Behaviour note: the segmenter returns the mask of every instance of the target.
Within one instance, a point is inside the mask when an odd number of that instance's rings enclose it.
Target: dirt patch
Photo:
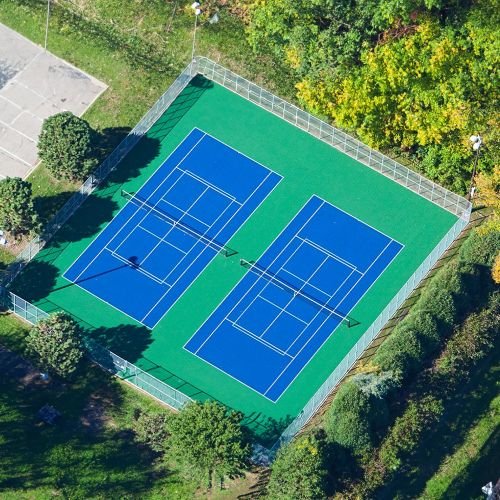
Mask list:
[[[5,375],[13,378],[19,381],[23,385],[27,385],[33,382],[37,379],[40,379],[40,371],[25,359],[11,351],[1,346],[0,347],[0,364]]]
[[[87,403],[83,409],[82,414],[80,417],[80,424],[87,430],[92,433],[96,433],[107,427],[116,427],[111,417],[106,414],[106,409],[113,405],[113,401],[101,393],[94,393],[91,394]]]

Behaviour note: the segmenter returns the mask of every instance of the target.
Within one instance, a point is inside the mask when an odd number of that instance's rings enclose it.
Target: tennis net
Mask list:
[[[300,289],[273,273],[271,271],[260,266],[254,261],[248,261],[244,259],[240,259],[240,265],[248,269],[256,274],[265,278],[272,282],[276,283],[293,295],[297,296],[321,310],[325,310],[330,314],[339,317],[346,325],[348,327],[354,326],[354,322],[347,316],[343,315],[325,303],[318,300],[309,294]]]
[[[170,224],[175,228],[178,228],[187,234],[197,239],[206,245],[216,250],[225,256],[228,257],[237,253],[237,252],[223,244],[218,242],[214,239],[199,231],[182,221],[178,218],[162,210],[158,209],[158,207],[141,198],[135,194],[122,190],[121,195],[128,201],[141,208],[145,208]]]

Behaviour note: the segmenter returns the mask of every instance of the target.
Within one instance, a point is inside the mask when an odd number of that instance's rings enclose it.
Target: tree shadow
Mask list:
[[[178,390],[187,396],[198,401],[203,402],[209,400],[217,400],[209,394],[199,388],[188,382],[184,379],[160,366],[156,363],[144,356],[143,355],[137,365],[140,369],[164,383]]]
[[[59,272],[57,268],[49,262],[34,259],[30,262],[18,276],[11,287],[12,291],[21,295],[26,300],[30,302],[37,302],[43,299],[53,291]]]
[[[210,89],[214,86],[213,82],[199,75],[193,78],[189,84],[179,95],[166,111],[151,127],[147,134],[148,138],[156,139],[162,142],[179,122],[196,103],[206,90]]]
[[[102,346],[108,349],[112,352],[122,357],[131,363],[134,363],[142,357],[142,354],[152,342],[151,331],[143,326],[128,324],[122,324],[111,328],[102,327],[93,329],[87,333],[88,337]]]
[[[352,477],[361,477],[363,473],[359,458],[354,455],[352,451],[335,442],[327,441],[324,431],[320,431],[323,435],[323,441],[325,444],[323,462],[327,471],[326,486],[326,492],[330,498],[337,492],[345,491],[352,481]]]
[[[64,243],[71,242],[76,242],[93,236],[103,228],[113,217],[118,207],[118,203],[111,198],[109,191],[91,194],[70,219],[56,234],[51,242],[51,246],[58,246]],[[114,192],[120,187],[115,187]]]
[[[42,225],[45,225],[56,213],[75,193],[71,191],[65,191],[47,196],[37,196],[33,198],[34,207],[37,214]]]
[[[94,154],[99,162],[100,163],[122,142],[132,129],[128,126],[123,126],[121,127],[108,127],[96,132],[93,143],[93,148]]]
[[[282,433],[294,419],[292,416],[288,415],[279,419],[276,419],[265,415],[259,412],[254,412],[245,415],[242,423],[248,430],[252,442],[256,442],[267,448],[272,447],[280,437]]]
[[[92,432],[82,424],[82,416],[92,398],[99,398],[107,404],[105,410],[109,418],[111,408],[120,406],[123,400],[123,389],[115,379],[87,364],[72,384],[52,383],[42,387],[37,385],[21,386],[16,379],[8,375],[0,380],[0,432],[3,437],[0,465],[10,472],[6,475],[0,475],[0,491],[43,488],[50,487],[56,489],[64,496],[70,498],[92,498],[96,497],[117,498],[140,495],[150,489],[152,482],[165,476],[166,472],[157,470],[153,467],[154,455],[145,447],[138,446],[131,431],[115,430],[110,427]],[[45,404],[53,405],[62,415],[54,426],[43,424],[37,420],[37,411]]]

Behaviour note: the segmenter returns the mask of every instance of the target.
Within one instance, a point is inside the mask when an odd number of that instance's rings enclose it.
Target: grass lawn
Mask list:
[[[496,396],[491,402],[484,413],[480,414],[468,431],[462,443],[450,454],[444,459],[438,471],[427,483],[424,491],[421,496],[426,499],[484,499],[480,488],[490,481],[495,482],[498,478],[498,464],[500,444],[500,396]],[[498,381],[498,366],[496,369]]]
[[[147,397],[127,387],[96,367],[86,365],[75,380],[68,384],[56,381],[46,384],[28,375],[20,378],[13,373],[19,373],[19,365],[6,364],[0,387],[0,496],[7,499],[28,498],[44,499],[59,495],[70,498],[192,498],[197,487],[157,463],[149,450],[135,443],[130,427],[135,408],[158,410],[159,405]],[[19,321],[4,314],[0,319],[0,344],[22,352],[23,338],[27,330]],[[36,412],[46,404],[54,405],[62,414],[61,421],[52,427],[37,422]]]
[[[162,407],[149,397],[140,393],[94,366],[86,364],[75,379],[69,383],[54,381],[48,384],[21,372],[17,360],[15,364],[3,364],[4,374],[0,383],[0,498],[5,499],[45,499],[60,496],[73,499],[102,498],[163,498],[190,499],[196,495],[205,496],[206,492],[198,490],[196,486],[177,472],[168,470],[147,448],[136,443],[131,428],[136,409],[157,411]],[[0,318],[0,346],[22,353],[27,327],[13,316],[4,314]],[[230,489],[212,492],[212,498],[226,498],[234,494],[246,493],[254,478],[251,473],[248,478],[227,482]],[[54,405],[63,415],[54,427],[37,422],[36,414],[44,404]]]

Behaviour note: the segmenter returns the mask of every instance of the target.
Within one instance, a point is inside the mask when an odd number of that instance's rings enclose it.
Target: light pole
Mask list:
[[[201,13],[200,4],[199,2],[194,2],[191,6],[194,12],[195,16],[194,31],[193,35],[192,54],[191,60],[193,61],[194,60],[195,52],[196,36],[197,26],[197,21],[198,17]]]
[[[478,163],[479,155],[480,148],[482,144],[482,140],[481,136],[477,135],[473,135],[469,138],[472,144],[472,147],[476,154],[474,159],[473,168],[470,184],[470,186],[467,197],[468,201],[471,201],[474,195],[475,188],[474,183]]]
[[[47,0],[47,5],[46,24],[45,33],[44,50],[47,50],[48,34],[49,23],[50,13],[50,4],[51,0]]]

